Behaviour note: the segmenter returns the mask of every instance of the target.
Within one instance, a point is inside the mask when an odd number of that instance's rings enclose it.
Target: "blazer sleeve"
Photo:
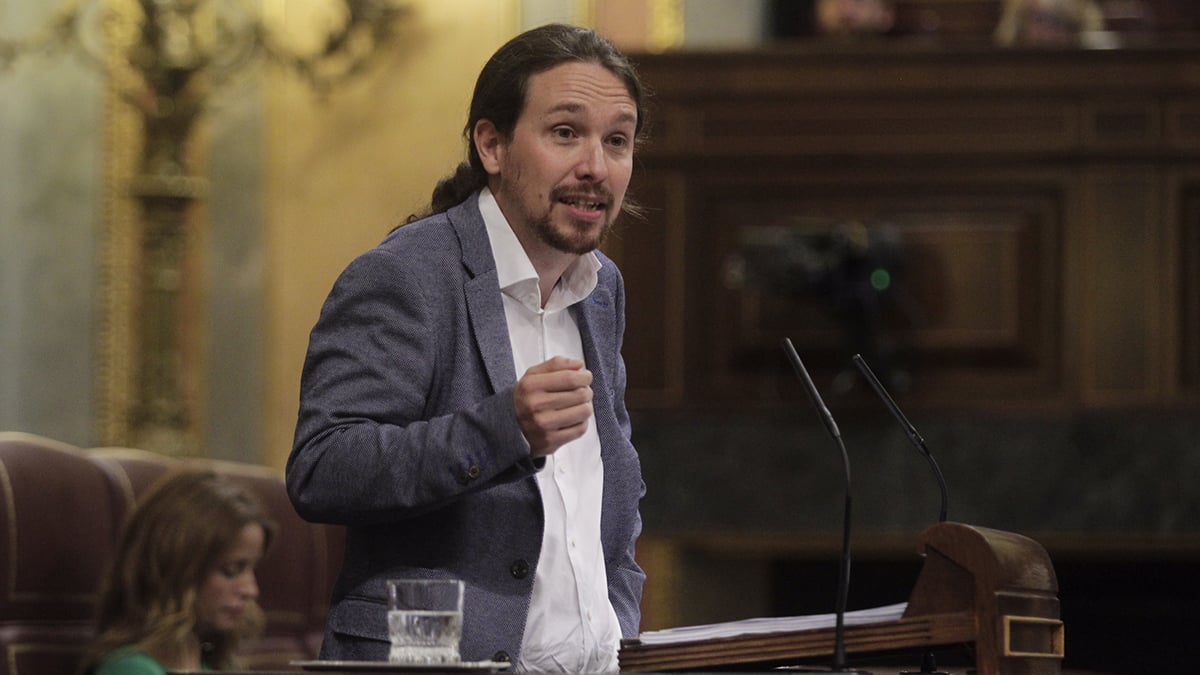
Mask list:
[[[311,521],[351,524],[383,523],[420,515],[487,486],[527,476],[536,470],[513,413],[511,389],[492,393],[482,372],[462,379],[447,402],[434,404],[432,392],[445,364],[439,362],[439,342],[467,338],[444,334],[450,324],[430,305],[427,294],[437,281],[387,250],[377,247],[354,260],[336,281],[311,334],[301,381],[300,408],[294,445],[286,466],[287,491],[299,515]],[[455,289],[435,286],[432,291],[451,295]],[[453,329],[466,334],[466,326]]]

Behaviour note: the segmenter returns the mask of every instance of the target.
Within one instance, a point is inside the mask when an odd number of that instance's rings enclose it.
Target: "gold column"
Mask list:
[[[105,179],[107,199],[103,239],[101,294],[105,310],[98,352],[98,425],[101,444],[136,446],[175,455],[198,455],[200,446],[195,410],[196,392],[187,385],[198,381],[201,362],[183,357],[184,327],[180,300],[195,290],[196,281],[187,266],[194,258],[191,213],[205,192],[205,179],[190,174],[183,157],[208,91],[204,70],[209,62],[196,43],[205,38],[194,31],[193,17],[168,4],[113,2],[103,5],[104,63],[108,76]]]
[[[105,93],[103,192],[104,198],[103,227],[100,239],[98,314],[96,389],[96,436],[100,445],[125,445],[129,411],[134,395],[132,377],[133,346],[132,327],[134,291],[130,270],[135,269],[137,221],[137,204],[122,187],[130,182],[140,146],[139,122],[133,111],[126,106],[111,85]]]

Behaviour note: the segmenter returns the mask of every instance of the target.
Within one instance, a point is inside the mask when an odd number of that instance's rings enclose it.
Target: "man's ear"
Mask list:
[[[473,131],[473,141],[483,166],[489,175],[498,175],[505,150],[504,138],[492,122],[486,119],[481,119],[476,122]]]

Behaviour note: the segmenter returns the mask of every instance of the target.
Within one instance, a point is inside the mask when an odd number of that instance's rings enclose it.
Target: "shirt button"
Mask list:
[[[510,572],[515,579],[523,579],[529,574],[529,565],[524,559],[518,559],[511,564]]]

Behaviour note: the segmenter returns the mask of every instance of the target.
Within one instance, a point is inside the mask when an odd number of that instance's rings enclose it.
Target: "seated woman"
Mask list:
[[[150,488],[131,514],[124,528],[115,559],[101,587],[96,636],[84,659],[81,672],[92,675],[162,675],[168,670],[228,670],[234,668],[234,653],[242,640],[256,636],[265,622],[257,602],[258,590],[255,569],[276,529],[260,502],[247,490],[210,470],[184,467],[165,476]]]

